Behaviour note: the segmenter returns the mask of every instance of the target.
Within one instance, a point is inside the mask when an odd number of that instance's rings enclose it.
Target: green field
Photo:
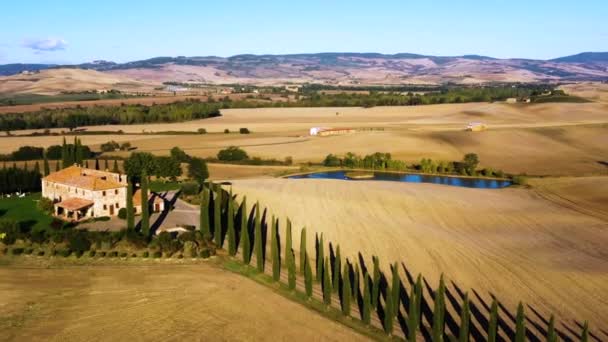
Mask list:
[[[37,207],[37,202],[41,196],[40,192],[35,194],[29,195],[23,198],[14,197],[10,198],[0,198],[0,218],[2,219],[6,218],[15,220],[32,228],[40,228],[44,229],[48,228],[52,220],[51,216],[41,211]]]

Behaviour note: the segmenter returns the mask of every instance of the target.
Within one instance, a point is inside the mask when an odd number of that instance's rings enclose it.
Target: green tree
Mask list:
[[[151,153],[143,152],[133,152],[129,158],[125,160],[123,165],[125,172],[133,181],[137,183],[140,179],[140,175],[145,171],[147,175],[152,175],[156,173],[156,162],[155,158]],[[108,169],[107,160],[108,159],[104,160],[105,164],[104,170]]]
[[[296,270],[295,255],[293,251],[293,249],[291,249],[289,253],[291,254],[289,258],[288,267],[288,288],[291,290],[295,290],[296,284]]]
[[[340,289],[340,274],[342,273],[341,262],[341,257],[339,244],[336,248],[336,254],[333,266],[333,270],[332,274],[333,278],[332,280],[332,284],[334,291],[334,292],[338,292]]]
[[[188,164],[188,176],[196,181],[202,185],[209,176],[209,174],[206,162],[200,158],[191,158]]]
[[[488,328],[488,342],[494,342],[496,341],[498,322],[498,303],[496,299],[494,299],[491,306],[490,314],[490,318]]]
[[[40,168],[38,160],[37,162],[36,160],[33,171],[37,174],[40,174]]]
[[[371,294],[372,296],[371,301],[373,310],[374,309],[376,309],[378,304],[379,292],[380,273],[379,266],[379,260],[377,256],[373,256],[372,258],[373,262],[373,268],[372,289]]]
[[[126,208],[127,214],[127,228],[128,230],[132,230],[135,228],[134,217],[133,194],[133,186],[132,182],[128,179],[127,180]]]
[[[261,210],[259,202],[256,205],[255,225],[254,236],[254,249],[256,256],[256,260],[257,268],[258,272],[263,273],[264,271],[263,240],[262,234],[261,221]]]
[[[365,324],[369,325],[371,321],[371,309],[372,305],[371,300],[370,285],[369,287],[370,278],[367,272],[366,272],[364,276],[363,299],[363,306],[362,319]]]
[[[275,282],[280,280],[280,270],[281,266],[280,265],[277,234],[277,225],[274,217],[272,218],[271,235],[271,254],[273,270],[273,279]]]
[[[236,248],[237,250],[234,222],[234,201],[232,192],[231,188],[228,200],[227,225],[228,252],[232,256],[236,254]]]
[[[444,279],[442,273],[440,280],[439,288],[435,291],[434,298],[433,323],[432,327],[433,329],[432,335],[433,341],[443,341],[444,331],[445,300],[445,286]]]
[[[324,251],[324,246],[323,235],[321,232],[321,234],[318,246],[317,256],[316,263],[317,261],[316,276],[316,280],[321,283],[323,280],[323,273]]]
[[[247,209],[246,198],[245,196],[241,204],[241,223],[240,240],[243,256],[243,261],[247,266],[250,262],[251,256],[251,252],[250,248],[251,248],[249,236],[248,223],[248,216]]]
[[[95,161],[95,170],[100,170],[99,160],[96,158]]]
[[[556,342],[557,340],[557,335],[555,329],[555,319],[553,315],[551,315],[550,318],[547,331],[547,342]]]
[[[396,310],[394,309],[395,303],[393,302],[393,298],[391,294],[391,290],[392,290],[391,286],[387,285],[386,290],[385,305],[384,312],[385,312],[383,325],[386,334],[392,335],[393,331],[394,314],[392,313]]]
[[[469,153],[464,156],[463,163],[463,167],[464,169],[468,175],[475,175],[475,172],[477,167],[479,163],[479,159],[476,153]]]
[[[313,278],[311,266],[310,261],[308,255],[308,253],[305,253],[305,270],[304,274],[305,278],[305,285],[306,293],[308,298],[311,298],[313,293],[312,292]]]
[[[459,339],[460,342],[469,342],[469,333],[470,315],[469,302],[468,293],[465,293],[461,310],[460,318]]]
[[[332,287],[330,277],[330,269],[329,262],[327,258],[326,257],[324,261],[323,274],[323,296],[324,304],[329,307],[331,305]]]
[[[350,316],[351,308],[351,303],[352,291],[350,281],[350,272],[347,261],[344,266],[343,276],[342,291],[342,313],[346,316]]]
[[[352,286],[353,288],[352,295],[354,302],[352,302],[356,305],[358,303],[358,299],[360,282],[360,271],[358,263],[355,264],[354,278]]]
[[[79,139],[76,137],[75,136],[74,143],[74,160],[76,164],[81,165],[83,164],[83,152],[80,139]]]
[[[581,342],[587,342],[588,340],[588,334],[589,336],[588,327],[588,323],[589,322],[585,321],[582,329],[581,336]]]
[[[400,289],[401,283],[398,270],[398,265],[399,264],[395,263],[392,268],[392,291],[390,294],[392,298],[393,310],[391,313],[393,317],[397,317],[399,309],[400,298],[399,293],[400,295]]]
[[[207,240],[211,239],[210,222],[209,211],[210,193],[210,189],[214,184],[210,183],[208,188],[203,188],[202,195],[202,199],[200,205],[200,211],[199,224],[203,237]]]
[[[120,173],[120,171],[117,160],[115,158],[114,161],[112,172],[116,173]]]
[[[183,150],[178,147],[174,147],[170,150],[170,154],[171,158],[172,158],[180,163],[185,163],[190,161],[191,157]]]
[[[293,254],[292,251],[293,248],[292,243],[292,226],[291,222],[288,218],[287,220],[286,229],[286,234],[285,255],[285,259],[284,257],[287,266],[289,266],[291,261],[290,259]]]
[[[516,322],[516,330],[515,341],[518,342],[524,342],[526,338],[525,316],[523,304],[520,302],[517,309]]]
[[[216,184],[214,187],[215,196],[214,203],[214,211],[213,220],[214,226],[213,235],[215,243],[218,248],[222,248],[222,240],[221,236],[222,232],[221,225],[221,215],[222,193],[222,189],[220,185]]]
[[[223,161],[241,161],[249,159],[249,157],[246,152],[238,147],[234,146],[231,146],[227,148],[219,151],[217,156],[218,160]]]
[[[300,273],[304,275],[306,262],[305,260],[306,250],[306,228],[301,229],[300,244],[300,261],[299,259],[300,265]]]
[[[55,171],[58,171],[62,169],[62,166],[60,161],[58,160],[55,165]]]
[[[46,152],[44,155],[43,166],[44,172],[44,176],[48,176],[50,173],[50,168],[49,163]]]
[[[407,324],[408,330],[408,341],[413,342],[417,341],[417,331],[420,325],[421,315],[422,286],[421,280],[421,276],[419,275],[415,284],[410,291],[410,298],[408,314],[408,320]]]
[[[141,175],[141,190],[140,188],[141,194],[141,231],[144,236],[149,236],[150,230],[149,222],[148,191],[148,176],[146,170],[147,169],[143,169]]]

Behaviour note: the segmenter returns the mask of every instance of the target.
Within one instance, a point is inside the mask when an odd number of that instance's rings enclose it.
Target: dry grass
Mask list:
[[[588,319],[594,327],[602,326],[608,317],[608,285],[607,222],[546,199],[535,191],[523,189],[492,190],[459,188],[439,185],[365,181],[351,182],[335,180],[302,180],[272,179],[268,180],[242,180],[232,182],[236,194],[247,195],[249,201],[259,201],[281,217],[290,217],[297,228],[307,226],[311,239],[315,232],[324,234],[326,240],[339,242],[343,255],[353,258],[359,250],[369,259],[372,254],[377,254],[385,265],[397,261],[406,263],[413,273],[422,272],[435,286],[441,272],[465,289],[476,288],[487,300],[493,292],[513,311],[519,299],[532,305],[545,314],[554,313],[571,324],[573,319]],[[605,199],[597,207],[608,207],[603,191],[589,192],[582,190],[583,197]],[[605,190],[608,178],[599,178],[600,188]],[[299,234],[295,233],[294,246],[299,246]]]
[[[129,265],[83,266],[60,266],[49,269],[29,266],[0,268],[0,326],[2,330],[2,340],[28,341],[41,340],[49,341],[94,340],[227,340],[234,341],[319,340],[340,341],[347,340],[362,341],[366,339],[340,324],[333,322],[253,281],[242,276],[228,272],[206,263],[191,265],[160,264],[149,262],[144,266],[135,262]]]
[[[568,94],[577,96],[587,98],[593,101],[608,103],[608,84],[605,83],[589,82],[587,83],[580,83],[564,85],[560,86],[560,89],[564,90]]]

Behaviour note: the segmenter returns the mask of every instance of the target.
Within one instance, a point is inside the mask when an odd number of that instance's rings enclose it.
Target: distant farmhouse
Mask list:
[[[472,122],[468,124],[465,130],[468,131],[472,131],[474,132],[479,131],[483,131],[487,129],[487,127],[484,123],[478,122]]]
[[[335,128],[317,127],[314,127],[310,128],[309,133],[312,136],[320,136],[341,135],[355,133],[356,131],[355,129],[349,128]]]
[[[72,221],[78,221],[89,218],[107,216],[116,216],[121,208],[126,208],[127,176],[122,174],[85,168],[75,165],[50,174],[42,179],[42,196],[53,201],[54,205],[54,215]],[[149,205],[151,202],[153,211],[164,211],[164,200],[152,193],[149,196]],[[141,212],[141,193],[138,189],[133,196],[135,213]]]

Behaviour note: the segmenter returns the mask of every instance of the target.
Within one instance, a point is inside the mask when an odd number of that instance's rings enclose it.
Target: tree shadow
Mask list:
[[[0,217],[4,216],[6,214],[8,210],[4,209],[0,209]]]

